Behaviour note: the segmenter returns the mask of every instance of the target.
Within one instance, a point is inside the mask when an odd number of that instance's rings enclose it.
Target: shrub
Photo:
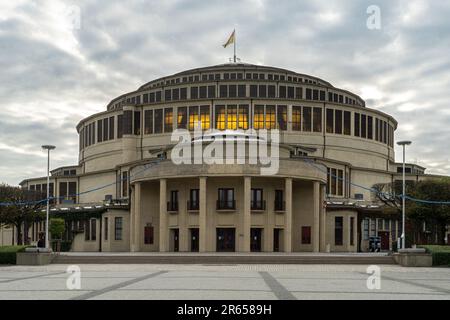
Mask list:
[[[16,264],[16,256],[17,252],[21,252],[24,251],[27,246],[1,246],[0,249],[0,264]]]
[[[428,245],[424,245],[422,246],[418,246],[424,248],[429,252],[432,254],[433,264],[433,266],[444,266],[446,265],[450,267],[450,246]]]

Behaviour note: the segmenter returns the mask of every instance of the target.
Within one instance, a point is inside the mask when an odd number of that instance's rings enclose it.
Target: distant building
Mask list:
[[[322,79],[278,68],[238,63],[194,69],[148,82],[135,91],[118,96],[108,104],[107,110],[84,119],[77,126],[79,137],[79,165],[53,169],[50,184],[51,196],[55,197],[52,215],[70,217],[66,234],[74,251],[240,251],[273,251],[346,252],[367,251],[369,236],[381,236],[383,250],[392,249],[401,233],[400,217],[396,215],[383,215],[378,202],[369,188],[378,183],[389,183],[401,179],[401,165],[394,161],[394,134],[398,122],[390,115],[367,107],[360,97],[348,91],[337,88]],[[280,129],[279,168],[275,175],[262,175],[257,166],[248,163],[228,165],[185,164],[177,165],[171,160],[171,151],[176,142],[171,141],[171,133],[178,128],[192,130],[199,121],[204,131],[211,129],[223,130],[224,134],[215,135],[229,140],[238,139],[241,130]],[[425,168],[412,164],[407,164],[407,180],[419,180],[436,177],[425,173]],[[22,180],[21,187],[33,190],[46,190],[46,177]],[[27,232],[34,243],[44,223],[35,223]],[[12,228],[2,230],[2,242],[12,241]],[[244,134],[241,138],[248,140],[253,137]],[[204,149],[207,144],[204,140],[200,145]]]

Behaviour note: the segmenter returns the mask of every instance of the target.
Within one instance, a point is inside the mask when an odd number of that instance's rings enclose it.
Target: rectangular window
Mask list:
[[[275,98],[276,96],[276,89],[275,85],[268,85],[267,96],[270,98]]]
[[[250,97],[255,98],[258,96],[257,93],[258,89],[257,85],[250,85]]]
[[[91,222],[91,236],[90,240],[93,241],[97,240],[96,239],[96,219],[91,219],[90,224]]]
[[[118,139],[122,138],[123,136],[123,115],[118,115],[118,130],[117,128],[118,132],[117,135]]]
[[[353,246],[354,244],[354,224],[355,220],[354,217],[350,217],[350,245]]]
[[[173,130],[173,108],[165,108],[164,111],[164,132],[172,132]]]
[[[190,98],[193,99],[198,99],[198,87],[191,87],[190,90],[191,95]]]
[[[153,226],[145,226],[144,229],[144,244],[153,244],[154,242],[154,230]]]
[[[213,84],[213,86],[208,86],[208,97],[211,98],[215,98],[216,94],[216,88]]]
[[[102,120],[98,120],[97,131],[97,142],[99,142],[99,143],[103,141],[103,122]]]
[[[343,245],[343,217],[335,217],[335,244],[336,246],[341,245]]]
[[[107,241],[108,239],[109,224],[108,223],[108,217],[105,217],[104,220],[104,240]]]
[[[115,240],[122,240],[123,222],[123,218],[121,217],[115,217]]]
[[[154,123],[154,133],[162,133],[162,131],[163,125],[162,127],[163,119],[163,109],[157,109],[155,110]]]
[[[76,203],[77,189],[77,183],[75,182],[68,182],[68,198],[74,202],[72,203]]]
[[[366,125],[367,117],[366,115],[361,115],[361,136],[362,138],[366,138],[367,136],[367,129]]]
[[[249,125],[249,106],[247,105],[241,105],[239,106],[238,117],[239,117],[238,124],[238,129],[247,130]]]
[[[344,135],[350,135],[351,133],[351,112],[348,111],[344,111]]]
[[[337,195],[337,169],[333,169],[335,168],[331,169],[331,187],[330,194],[335,195]]]
[[[180,88],[180,100],[186,100],[187,98],[187,88]]]
[[[90,241],[90,221],[88,220],[84,222],[85,226],[84,233],[85,235],[85,241]]]
[[[357,137],[361,136],[360,135],[360,114],[358,113],[354,113],[354,135]]]
[[[296,87],[296,91],[295,98],[298,99],[302,99],[302,93],[303,91],[301,87]]]
[[[252,187],[251,192],[251,210],[264,210],[263,195],[263,189],[253,189]]]
[[[210,128],[210,107],[208,106],[200,106],[200,118],[202,130],[209,130]]]
[[[301,129],[301,107],[299,106],[293,106],[292,109],[292,130],[296,131],[300,131]]]
[[[275,106],[267,105],[266,108],[266,114],[265,119],[266,129],[268,130],[277,128],[276,127],[276,121]]]
[[[128,176],[127,171],[124,171],[122,174],[122,197],[124,198],[128,197]]]
[[[286,98],[286,86],[279,86],[279,98]]]
[[[320,108],[313,108],[313,131],[316,132],[322,132],[322,109]]]
[[[383,143],[386,144],[387,144],[387,122],[383,121],[383,133],[384,131],[383,139]]]
[[[190,191],[190,195],[188,207],[189,210],[199,210],[199,189],[191,189]]]
[[[266,98],[267,96],[267,89],[266,85],[259,85],[259,97],[262,98]]]
[[[198,124],[199,120],[199,107],[197,106],[190,106],[189,109],[189,130],[194,130]]]
[[[277,115],[278,129],[281,130],[287,130],[287,106],[283,105],[279,106],[277,106]]]
[[[228,105],[227,108],[227,129],[232,130],[236,130],[237,128],[237,106],[235,105]]]
[[[165,101],[171,101],[172,99],[171,95],[171,91],[172,90],[169,89],[165,90]]]
[[[141,129],[140,131],[141,127],[140,111],[135,111],[134,114],[134,135],[140,135]]]
[[[144,134],[152,134],[153,132],[153,110],[145,110],[144,115]]]
[[[177,128],[182,129],[187,129],[187,107],[178,107],[177,112],[178,112],[177,119]]]
[[[219,96],[222,98],[224,98],[228,97],[228,86],[226,85],[220,85],[219,88]]]
[[[306,88],[306,99],[308,100],[312,100],[312,89],[308,88]]]
[[[343,174],[343,170],[339,169],[337,171],[338,175],[337,180],[337,195],[339,196],[343,196],[343,189],[344,181]]]
[[[114,128],[115,117],[113,116],[109,118],[109,140],[113,140],[115,135],[115,126]]]
[[[313,92],[313,100],[317,100],[315,101],[319,100],[319,94],[317,89],[314,89]]]
[[[369,139],[373,139],[373,118],[372,116],[368,116],[367,119],[367,130],[368,130],[367,134],[367,138]]]
[[[256,105],[254,111],[254,126],[253,124],[254,129],[258,130],[259,129],[264,129],[264,106],[262,105]]]
[[[306,132],[311,132],[311,126],[312,108],[310,107],[303,107],[303,131]]]
[[[179,88],[176,88],[172,90],[172,100],[179,100],[180,95],[180,91]]]
[[[327,124],[327,133],[334,133],[334,109],[328,109],[327,107],[326,111],[327,119],[326,118]]]
[[[108,118],[104,118],[103,121],[103,141],[107,141],[109,136],[108,134],[109,128],[109,120]]]
[[[132,124],[133,118],[132,120],[133,114],[134,113],[130,110],[125,110],[123,113],[123,134],[129,135],[132,134]]]
[[[67,201],[67,182],[60,182],[59,185],[59,191],[60,203],[63,203],[66,199]],[[39,186],[40,188],[40,185],[36,185]],[[40,191],[39,189],[38,191]]]
[[[366,219],[363,220],[363,240],[369,240],[369,224],[370,220],[366,218]]]
[[[216,129],[221,130],[225,130],[225,106],[215,106],[215,125]]]
[[[283,190],[275,190],[275,197],[274,210],[276,211],[280,211],[284,210],[283,194]]]
[[[218,191],[218,198],[217,209],[233,209],[235,208],[234,195],[234,189],[232,188],[219,188]]]
[[[202,100],[203,99],[207,98],[207,87],[205,86],[200,86],[199,89],[199,96]]]
[[[302,226],[301,234],[302,240],[302,244],[311,244],[311,227],[309,226]]]
[[[290,87],[287,88],[288,92],[287,90],[287,95],[288,99],[295,99],[295,87],[288,86]]]
[[[238,97],[242,98],[246,97],[246,85],[238,85]]]
[[[335,110],[335,133],[338,134],[342,134],[342,111],[340,110]]]

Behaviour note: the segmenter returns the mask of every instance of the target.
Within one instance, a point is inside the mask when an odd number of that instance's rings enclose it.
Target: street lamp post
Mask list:
[[[409,141],[401,141],[397,142],[398,145],[403,147],[403,160],[402,181],[403,185],[402,198],[402,233],[401,237],[402,241],[401,248],[405,250],[406,244],[406,236],[405,223],[406,219],[405,208],[405,198],[406,194],[405,177],[405,150],[406,146],[411,144],[413,142]]]
[[[45,247],[46,251],[49,251],[49,201],[50,181],[50,151],[55,149],[57,147],[50,145],[43,145],[42,148],[47,151],[47,156],[48,154],[47,161],[47,198],[46,219],[46,224],[45,233],[46,231],[45,240]]]

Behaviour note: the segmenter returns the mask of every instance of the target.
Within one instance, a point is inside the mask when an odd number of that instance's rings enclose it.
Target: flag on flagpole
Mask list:
[[[233,31],[229,38],[225,44],[222,46],[225,48],[229,45],[233,43],[235,43],[235,30],[233,30]]]

